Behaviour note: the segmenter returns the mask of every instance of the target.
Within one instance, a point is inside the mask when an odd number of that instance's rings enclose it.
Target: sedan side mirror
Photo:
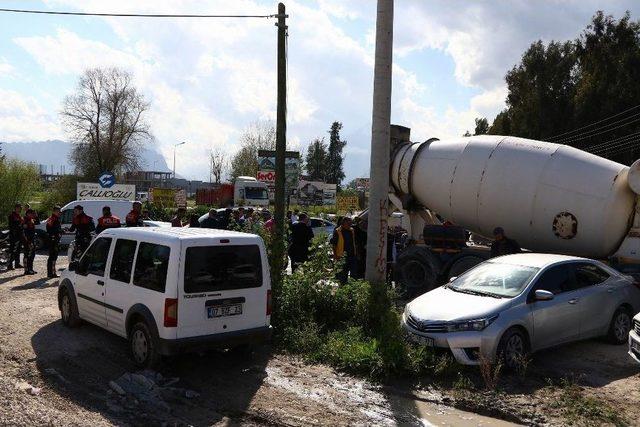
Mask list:
[[[546,290],[540,289],[539,289],[535,291],[535,300],[538,301],[548,301],[553,299],[555,295],[551,292]]]
[[[78,261],[72,261],[68,266],[68,270],[71,271],[76,271],[79,264]]]
[[[451,276],[453,277],[449,278],[449,283],[450,283],[456,280],[457,278],[457,276]]]

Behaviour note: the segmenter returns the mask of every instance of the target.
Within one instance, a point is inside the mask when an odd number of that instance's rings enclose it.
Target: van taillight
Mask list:
[[[164,327],[177,327],[178,313],[178,299],[165,298],[164,313]]]
[[[267,292],[267,300],[266,311],[266,315],[271,315],[272,311],[272,296],[270,288]]]

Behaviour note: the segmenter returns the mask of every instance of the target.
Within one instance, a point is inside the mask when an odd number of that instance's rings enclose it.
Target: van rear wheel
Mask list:
[[[60,302],[60,308],[62,321],[65,326],[72,328],[79,326],[81,322],[81,320],[78,313],[78,309],[74,301],[71,297],[67,288],[66,288],[61,291]]]
[[[155,368],[159,366],[161,360],[161,356],[158,351],[157,345],[150,332],[148,325],[144,321],[139,321],[132,326],[129,336],[129,343],[131,356],[134,362],[138,367],[145,368]]]
[[[617,309],[612,318],[607,336],[608,340],[613,344],[618,345],[624,344],[628,342],[628,336],[632,326],[632,316],[627,308],[621,307]]]

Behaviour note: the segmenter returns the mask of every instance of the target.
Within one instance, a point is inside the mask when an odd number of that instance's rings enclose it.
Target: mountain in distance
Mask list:
[[[69,173],[73,172],[73,167],[69,160],[69,155],[72,148],[72,144],[68,142],[60,140],[51,140],[47,141],[17,142],[8,143],[0,142],[1,152],[9,158],[13,158],[41,165],[41,168],[46,167],[47,173],[60,174],[64,172]],[[145,170],[152,170],[158,172],[172,172],[163,156],[152,148],[143,148],[141,152],[141,167]]]

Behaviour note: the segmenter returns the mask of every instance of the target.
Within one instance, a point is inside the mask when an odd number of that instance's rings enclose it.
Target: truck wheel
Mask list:
[[[475,256],[464,256],[454,261],[449,270],[447,277],[449,279],[452,277],[457,277],[461,275],[468,270],[474,267],[484,261],[481,257]]]
[[[441,269],[441,262],[426,247],[420,246],[410,246],[401,253],[398,257],[395,268],[395,281],[402,297],[410,298],[431,290],[437,286],[437,279]]]

